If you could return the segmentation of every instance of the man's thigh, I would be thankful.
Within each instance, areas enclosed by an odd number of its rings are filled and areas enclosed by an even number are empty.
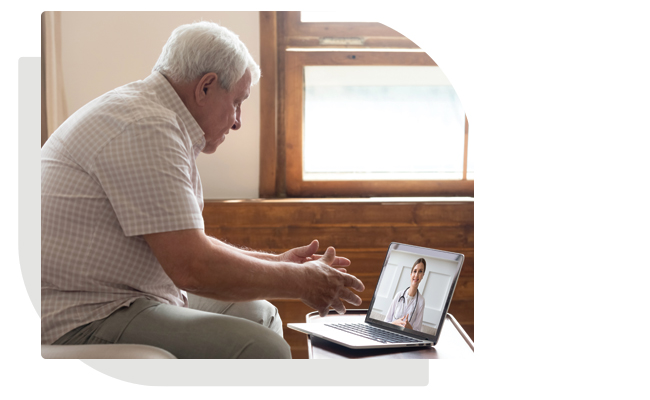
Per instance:
[[[219,314],[163,304],[159,304],[145,309],[132,319],[123,331],[116,343],[127,343],[146,344],[163,348],[178,358],[291,358],[290,348],[284,339],[262,325],[245,319]]]
[[[207,298],[189,293],[187,293],[189,302],[189,307],[192,309],[242,318],[258,323],[272,330],[283,337],[282,321],[278,312],[277,308],[267,301],[263,300],[244,302],[228,302]]]

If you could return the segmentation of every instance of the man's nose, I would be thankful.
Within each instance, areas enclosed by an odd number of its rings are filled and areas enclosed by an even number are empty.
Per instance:
[[[233,130],[237,130],[240,129],[242,124],[241,119],[241,112],[238,111],[236,115],[235,121],[231,129]]]

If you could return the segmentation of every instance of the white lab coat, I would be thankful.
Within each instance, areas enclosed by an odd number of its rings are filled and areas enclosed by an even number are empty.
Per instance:
[[[397,292],[388,310],[384,322],[392,322],[404,316],[408,313],[409,315],[408,320],[415,331],[422,331],[422,325],[425,303],[424,297],[418,291],[415,296],[414,296],[409,299],[408,295],[404,293],[406,290],[402,290]],[[406,299],[399,300],[403,293]],[[416,298],[417,300],[417,306],[416,303]]]

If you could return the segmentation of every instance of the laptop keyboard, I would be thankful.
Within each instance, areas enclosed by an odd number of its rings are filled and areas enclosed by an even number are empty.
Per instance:
[[[362,323],[340,323],[338,324],[324,324],[327,326],[341,330],[379,342],[384,343],[415,343],[420,341],[406,336],[394,333]]]

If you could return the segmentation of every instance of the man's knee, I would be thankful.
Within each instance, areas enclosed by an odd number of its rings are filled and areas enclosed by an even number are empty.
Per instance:
[[[251,335],[248,345],[243,349],[238,358],[258,358],[281,359],[291,359],[291,353],[290,346],[283,338],[282,320],[279,314],[277,307],[265,300],[251,302],[247,304],[243,303],[238,304],[251,311],[257,317],[253,320],[263,327],[249,331]]]
[[[246,302],[225,302],[201,297],[190,293],[188,295],[190,302],[190,307],[193,309],[242,318],[255,322],[272,330],[283,337],[282,321],[277,308],[272,304],[265,300],[261,300]]]
[[[291,352],[290,347],[286,341],[282,337],[271,332],[268,330],[266,335],[260,335],[251,339],[236,358],[249,359],[291,359]]]
[[[266,300],[260,300],[244,303],[235,303],[232,308],[227,314],[230,315],[248,319],[274,331],[281,337],[283,336],[282,320],[276,307]]]
[[[280,337],[283,337],[282,319],[281,318],[277,308],[274,305],[267,301],[262,301],[263,305],[263,310],[264,320],[263,325],[267,327],[280,335]]]

